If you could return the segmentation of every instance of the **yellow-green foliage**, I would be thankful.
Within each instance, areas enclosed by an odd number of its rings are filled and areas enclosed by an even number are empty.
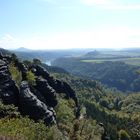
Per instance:
[[[18,67],[14,67],[16,66],[12,63],[10,64],[9,65],[9,70],[11,74],[12,78],[16,83],[19,87],[22,79],[22,75],[21,72],[16,68]]]
[[[49,128],[44,125],[42,121],[36,123],[32,120],[26,117],[23,118],[19,113],[17,107],[16,107],[13,105],[5,105],[0,102],[0,137],[1,135],[0,139],[5,140],[5,139],[18,140],[54,140],[62,140],[63,135],[62,134],[60,131],[55,125]]]
[[[72,124],[73,121],[75,117],[74,112],[74,110],[72,106],[73,106],[72,102],[64,99],[59,99],[59,102],[57,108],[56,106],[57,119],[58,123],[61,123],[69,125]]]
[[[38,123],[33,122],[35,121],[28,119],[30,118],[14,118],[10,119],[2,118],[4,119],[0,119],[0,135],[5,136],[12,136],[20,139],[29,140],[46,140],[47,128],[42,122]]]
[[[73,130],[71,132],[71,136],[70,134],[71,138],[69,139],[76,140],[101,140],[101,134],[103,130],[101,129],[104,129],[99,126],[97,126],[96,121],[89,119],[85,119],[83,118],[79,120],[76,120],[72,123],[74,124],[73,126]]]
[[[35,75],[30,71],[28,71],[27,74],[26,78],[27,78],[28,83],[31,85],[35,85],[36,80],[35,79]]]
[[[18,138],[16,139],[21,140],[63,140],[64,138],[64,136],[59,129],[55,125],[49,128],[42,123],[44,122],[40,122],[36,123],[32,120],[26,117],[25,118],[21,117],[20,118],[16,118],[8,119],[6,118],[0,119],[0,135],[2,136]]]
[[[21,114],[18,112],[18,108],[13,105],[5,105],[0,102],[0,118],[5,117],[10,117],[8,118],[13,117],[17,117]]]
[[[48,130],[46,140],[64,140],[65,138],[63,137],[65,137],[61,132],[56,126],[51,126],[53,127],[49,128],[49,132]]]
[[[131,140],[129,135],[128,134],[125,130],[120,130],[119,133],[119,139],[122,140]]]

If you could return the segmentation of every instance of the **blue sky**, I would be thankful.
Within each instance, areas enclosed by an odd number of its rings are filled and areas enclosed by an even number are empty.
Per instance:
[[[79,48],[114,48],[116,49],[121,48],[136,47],[140,47],[140,0],[0,0],[0,47],[11,49],[21,47],[25,47],[33,49],[56,49]]]

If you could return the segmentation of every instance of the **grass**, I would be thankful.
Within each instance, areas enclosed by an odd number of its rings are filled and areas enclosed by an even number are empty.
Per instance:
[[[81,60],[81,62],[92,63],[102,63],[108,61],[113,61],[113,62],[117,61],[121,61],[126,63],[126,64],[140,66],[140,57],[133,57],[135,58],[131,57],[133,58],[123,58],[109,59],[95,59],[89,60],[91,59],[87,60],[89,59],[85,60]]]
[[[82,62],[95,63],[102,63],[106,60],[81,60]]]

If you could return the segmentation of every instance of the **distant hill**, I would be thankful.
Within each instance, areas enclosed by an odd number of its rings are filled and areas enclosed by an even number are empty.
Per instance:
[[[126,49],[122,49],[122,51],[131,52],[139,53],[140,52],[140,48],[124,48]]]
[[[23,52],[27,52],[31,51],[31,50],[24,47],[20,47],[20,48],[14,50],[14,51]]]
[[[100,52],[95,50],[90,52],[89,52],[84,56],[96,56],[100,54]]]

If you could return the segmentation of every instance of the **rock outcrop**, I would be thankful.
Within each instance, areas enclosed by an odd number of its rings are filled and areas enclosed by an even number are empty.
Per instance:
[[[46,104],[51,107],[55,107],[57,104],[56,93],[54,89],[48,84],[47,80],[46,80],[42,78],[38,77],[36,80],[36,87],[35,85],[36,88],[45,99],[46,100]]]
[[[47,105],[39,100],[30,90],[28,83],[26,81],[22,81],[20,89],[19,100],[19,107],[20,113],[21,111],[23,115],[29,115],[30,117],[31,118],[35,120],[43,119],[46,124],[49,125],[55,123],[55,113],[53,109],[48,107],[47,106]]]
[[[13,104],[17,105],[18,103],[18,94],[19,92],[17,87],[15,83],[12,79],[9,71],[8,68],[7,64],[2,60],[0,60],[0,99],[4,102],[2,103],[9,104]]]
[[[0,101],[1,99],[4,104],[13,104],[18,107],[21,114],[23,115],[27,115],[31,118],[35,120],[43,119],[46,124],[48,126],[54,123],[56,123],[56,114],[53,108],[57,105],[57,101],[58,102],[56,97],[57,93],[65,93],[67,99],[68,98],[72,98],[75,102],[76,106],[76,110],[78,107],[78,103],[77,98],[75,92],[71,88],[66,82],[62,82],[58,80],[55,80],[47,71],[47,70],[39,65],[32,65],[31,68],[28,68],[13,55],[13,58],[9,55],[4,55],[0,50]],[[22,74],[22,80],[19,88],[16,84],[15,82],[12,78],[8,65],[11,61],[15,66]],[[35,76],[36,85],[29,85],[27,81],[27,72],[31,69]]]
[[[78,106],[78,102],[75,92],[67,83],[62,81],[56,80],[51,76],[50,76],[48,72],[44,67],[37,65],[33,65],[32,67],[32,71],[36,76],[40,76],[44,78],[48,83],[56,92],[57,93],[65,93],[67,99],[68,98],[72,98],[75,102],[76,106]]]

